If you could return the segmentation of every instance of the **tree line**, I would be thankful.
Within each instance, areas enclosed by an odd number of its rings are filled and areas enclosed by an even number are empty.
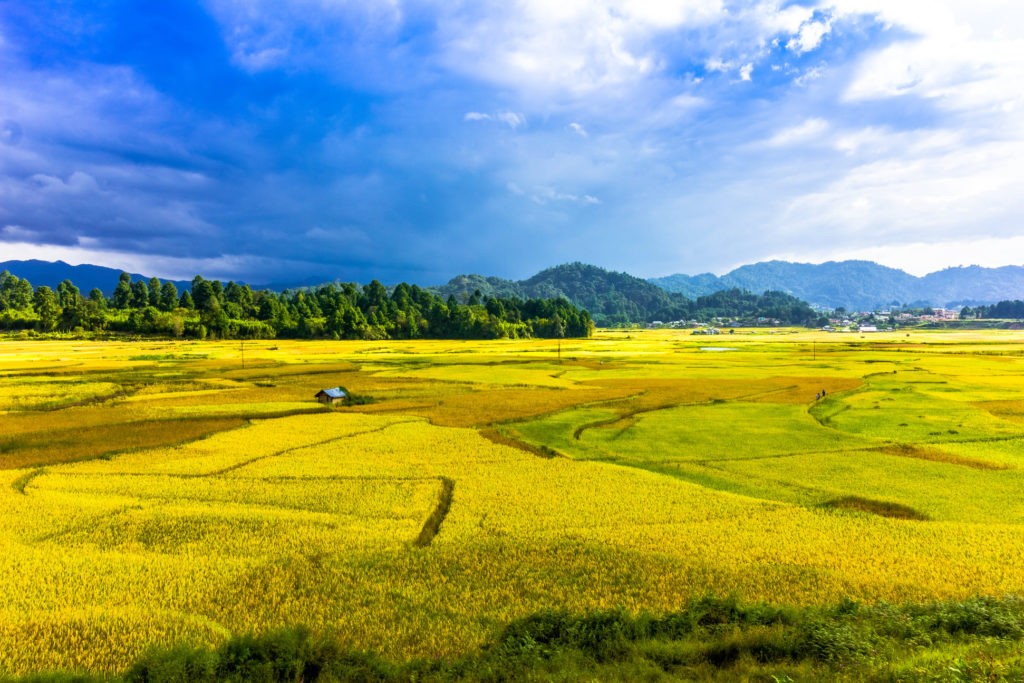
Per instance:
[[[48,332],[100,332],[146,334],[194,338],[278,338],[391,339],[437,338],[442,339],[551,338],[591,336],[595,324],[588,313],[563,298],[531,299],[485,297],[476,292],[463,304],[450,295],[446,300],[416,285],[401,283],[390,290],[376,280],[361,287],[353,283],[337,283],[314,288],[279,292],[251,289],[248,285],[194,277],[190,288],[180,292],[174,283],[156,278],[133,281],[129,273],[122,273],[111,297],[94,287],[86,296],[69,280],[62,281],[55,290],[45,285],[34,287],[25,279],[4,271],[0,275],[0,329]]]
[[[981,305],[973,307],[965,307],[961,309],[960,316],[961,319],[968,319],[972,318],[981,319],[1024,319],[1024,301],[1018,300],[1005,300],[988,306]]]

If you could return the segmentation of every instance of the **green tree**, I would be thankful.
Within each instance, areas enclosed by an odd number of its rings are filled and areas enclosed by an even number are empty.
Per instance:
[[[49,286],[41,285],[35,291],[33,299],[33,306],[38,317],[38,326],[41,331],[50,331],[54,329],[60,318],[62,311],[58,303],[57,296]]]
[[[179,296],[177,288],[172,281],[167,281],[162,284],[161,288],[159,304],[158,308],[163,311],[169,312],[175,309],[179,304]]]
[[[0,275],[0,310],[24,311],[32,306],[33,290],[31,285],[27,280],[16,277],[5,270]]]
[[[130,307],[132,302],[132,289],[131,276],[126,272],[122,272],[119,277],[119,282],[113,293],[112,301],[114,308],[123,310]]]
[[[98,288],[94,288],[89,292],[88,300],[96,304],[99,309],[105,311],[107,308],[107,301],[102,291]]]
[[[193,299],[195,310],[204,311],[219,309],[219,302],[215,295],[212,283],[197,277],[198,281],[193,280],[193,286],[191,292],[191,298]]]
[[[60,315],[59,326],[61,330],[68,331],[83,325],[80,316],[80,308],[82,300],[79,289],[69,280],[65,279],[58,286],[56,294],[58,306],[62,309]]]
[[[158,309],[161,303],[162,286],[160,280],[156,277],[152,277],[148,283],[148,305]]]
[[[249,317],[254,313],[253,293],[251,289],[248,285],[240,285],[230,280],[224,291],[224,302],[236,305],[240,310],[242,316]]]
[[[79,289],[69,280],[65,279],[57,286],[57,293],[58,303],[62,308],[77,307],[81,297]]]
[[[133,283],[131,287],[132,294],[131,301],[131,307],[137,309],[141,309],[150,305],[149,300],[150,291],[146,281],[140,280]]]

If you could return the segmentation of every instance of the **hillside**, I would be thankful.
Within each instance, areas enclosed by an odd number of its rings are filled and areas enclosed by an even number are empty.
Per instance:
[[[37,260],[12,260],[0,263],[0,272],[6,270],[17,277],[26,279],[34,286],[46,285],[54,290],[63,280],[71,280],[82,292],[87,293],[96,287],[107,295],[111,294],[117,286],[122,270],[94,265],[71,265],[61,261],[52,262]],[[191,288],[191,281],[172,281],[179,290]],[[151,277],[132,273],[132,281],[147,280]]]
[[[672,320],[688,316],[690,302],[683,296],[675,294],[642,279],[623,273],[612,272],[595,266],[578,263],[571,263],[550,268],[519,282],[473,275],[459,275],[446,284],[431,289],[444,297],[451,295],[462,302],[478,290],[482,296],[533,298],[564,298],[589,311],[598,325],[606,325],[655,320]]]
[[[711,295],[692,298],[668,291],[650,282],[625,273],[609,271],[598,267],[576,262],[547,269],[527,279],[518,282],[474,275],[459,275],[444,285],[430,289],[444,297],[453,296],[463,302],[477,290],[482,297],[564,298],[589,312],[598,325],[605,326],[628,323],[690,319],[705,320],[715,316],[756,318],[761,317],[776,318],[799,324],[810,322],[814,315],[806,304],[789,295],[777,292],[767,295],[738,291],[746,288],[737,287]]]
[[[740,267],[721,277],[708,273],[692,276],[679,274],[649,280],[669,291],[692,297],[733,288],[738,288],[756,292],[775,290],[789,293],[814,305],[827,308],[843,307],[852,310],[867,310],[894,305],[954,306],[964,304],[990,304],[1003,300],[1024,298],[1024,267],[1014,266],[987,268],[976,266],[947,269],[921,277],[867,261],[848,261],[811,264],[770,261]]]

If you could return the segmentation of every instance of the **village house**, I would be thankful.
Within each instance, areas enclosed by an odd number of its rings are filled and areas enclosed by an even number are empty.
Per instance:
[[[321,389],[314,397],[321,403],[328,405],[343,403],[348,400],[348,395],[341,387],[334,387],[336,388]]]

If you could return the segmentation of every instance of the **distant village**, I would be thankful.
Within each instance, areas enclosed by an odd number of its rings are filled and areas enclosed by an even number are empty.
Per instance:
[[[884,331],[891,331],[898,327],[916,326],[929,323],[941,323],[958,320],[960,316],[960,309],[934,308],[894,311],[887,310],[830,316],[827,324],[822,326],[823,331],[838,332],[857,332],[866,333]]]
[[[845,332],[868,333],[890,331],[900,327],[910,327],[931,324],[941,324],[962,319],[960,309],[950,308],[928,308],[901,310],[881,310],[869,312],[848,312],[840,308],[835,311],[823,312],[816,326],[823,331],[840,333]],[[684,320],[668,321],[654,321],[646,325],[649,328],[692,329],[693,335],[715,335],[732,332],[734,327],[779,327],[784,325],[779,319],[760,317],[755,319],[751,318],[715,318],[710,321]]]

